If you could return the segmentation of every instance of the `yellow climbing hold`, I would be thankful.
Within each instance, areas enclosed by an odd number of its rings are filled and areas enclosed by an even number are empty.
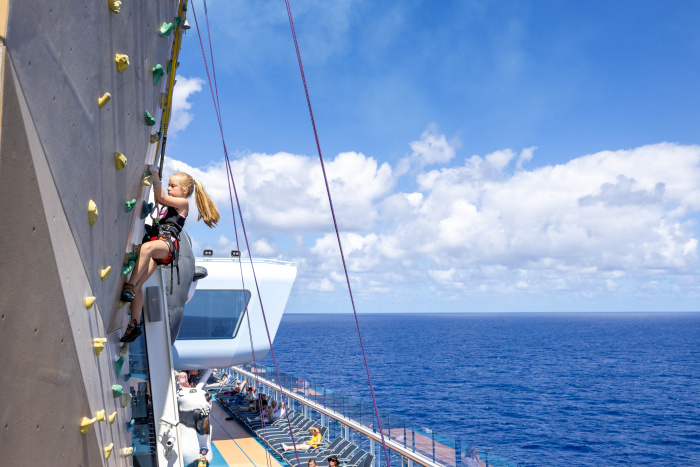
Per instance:
[[[115,152],[115,165],[118,171],[122,169],[126,166],[127,162],[127,158],[122,154],[118,152]]]
[[[98,211],[96,203],[92,200],[90,200],[88,205],[89,217],[89,222],[90,226],[94,225],[97,221],[98,217]]]
[[[132,397],[131,393],[123,393],[121,396],[121,403],[123,408],[125,408],[131,403]]]
[[[168,99],[168,94],[166,93],[161,93],[160,98],[160,103],[159,101],[160,107],[161,109],[165,109],[167,107]]]
[[[129,61],[129,57],[127,55],[123,54],[116,54],[115,57],[115,61],[117,65],[118,72],[121,72],[127,69],[130,63]]]
[[[96,297],[92,296],[89,296],[84,298],[84,301],[86,309],[88,309],[92,308],[93,305],[96,300]]]
[[[112,452],[113,448],[113,443],[110,443],[108,446],[104,447],[105,459],[109,458]]]
[[[151,144],[156,143],[159,139],[160,135],[157,133],[150,135],[150,142]]]
[[[94,338],[93,340],[93,344],[95,355],[99,356],[102,351],[105,347],[105,343],[107,342],[107,338]]]
[[[98,105],[100,109],[102,108],[110,101],[111,97],[110,93],[108,92],[106,92],[103,96],[98,99]]]
[[[115,420],[117,415],[117,411],[114,412],[108,416],[109,423],[112,424],[113,424]]]
[[[148,174],[143,177],[142,184],[145,186],[151,186],[153,181],[153,179],[149,172]]]
[[[126,342],[120,347],[119,354],[120,355],[118,356],[123,357],[128,353],[129,348],[129,344],[130,343]]]
[[[125,447],[120,450],[120,452],[123,457],[127,457],[132,455],[133,453],[133,447]]]
[[[105,421],[105,416],[106,414],[104,409],[96,412],[96,417],[98,421]]]
[[[116,14],[118,14],[120,11],[122,4],[123,3],[119,0],[107,0],[110,10]]]
[[[89,430],[89,429],[93,424],[97,422],[97,417],[93,418],[91,418],[83,417],[81,421],[81,433],[86,434]]]
[[[107,266],[106,268],[102,269],[100,273],[101,277],[101,280],[105,280],[109,275],[111,271],[111,266]]]

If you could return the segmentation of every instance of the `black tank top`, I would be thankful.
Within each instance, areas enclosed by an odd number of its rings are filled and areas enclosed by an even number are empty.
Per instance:
[[[174,207],[168,206],[167,212],[163,218],[159,222],[160,225],[165,225],[167,224],[176,227],[179,234],[185,226],[186,217],[181,216]]]

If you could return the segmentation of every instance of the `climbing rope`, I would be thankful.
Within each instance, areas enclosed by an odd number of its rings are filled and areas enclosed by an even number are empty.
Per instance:
[[[181,0],[178,9],[178,18],[181,18],[175,29],[173,43],[173,49],[171,54],[170,69],[168,80],[168,96],[165,110],[163,114],[162,122],[163,126],[162,131],[162,144],[160,140],[156,149],[156,157],[160,147],[159,177],[162,177],[168,129],[174,84],[178,59],[181,45],[181,36],[180,32],[181,26],[185,19],[185,14],[187,10],[187,5],[186,0]]]
[[[332,200],[320,144],[312,107],[296,33],[294,25],[293,17],[289,0],[285,0],[291,30],[308,107],[320,162],[334,225],[348,289],[356,324],[371,393],[375,414],[377,421],[385,456],[387,466],[390,467],[390,461],[379,415],[368,364],[361,333],[356,309],[343,250],[334,208]]]
[[[220,107],[218,99],[218,91],[215,93],[202,40],[197,18],[196,11],[193,0],[192,5],[192,10],[204,61],[208,80],[221,135],[227,171],[227,179],[229,187],[229,192],[234,223],[237,247],[240,252],[238,234],[235,220],[236,216],[233,201],[234,194],[243,232],[256,290],[260,304],[268,341],[278,381],[281,382],[265,312],[263,303],[252,258],[251,251],[246,231],[239,199],[230,163],[230,159],[227,150],[220,111]],[[298,466],[300,464],[298,453],[289,415],[288,409],[285,416],[295,453]],[[249,337],[254,364],[256,362],[251,330],[249,313],[246,313],[249,330]],[[206,10],[206,0],[203,0],[205,7],[205,14],[207,26],[207,32],[209,36],[210,49],[211,51],[211,43],[208,19],[208,14]],[[243,276],[242,265],[239,258],[239,266],[241,269],[241,277],[243,283]],[[256,372],[254,372],[254,380],[260,385]],[[211,53],[212,70],[214,70],[214,57]],[[269,453],[265,456],[269,466],[270,464]]]

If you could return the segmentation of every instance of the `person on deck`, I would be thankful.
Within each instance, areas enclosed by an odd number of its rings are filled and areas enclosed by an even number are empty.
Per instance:
[[[322,437],[320,432],[321,428],[320,426],[309,428],[312,435],[310,440],[303,444],[296,445],[296,450],[308,450],[317,448],[322,441]],[[289,446],[285,444],[281,444],[285,452],[289,450],[293,449],[293,446]]]

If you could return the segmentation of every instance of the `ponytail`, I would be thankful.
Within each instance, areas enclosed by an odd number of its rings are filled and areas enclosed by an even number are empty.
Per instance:
[[[213,201],[208,194],[201,183],[200,181],[195,181],[196,188],[195,193],[195,200],[199,213],[198,220],[203,219],[206,225],[211,228],[215,227],[220,219],[220,215]]]

